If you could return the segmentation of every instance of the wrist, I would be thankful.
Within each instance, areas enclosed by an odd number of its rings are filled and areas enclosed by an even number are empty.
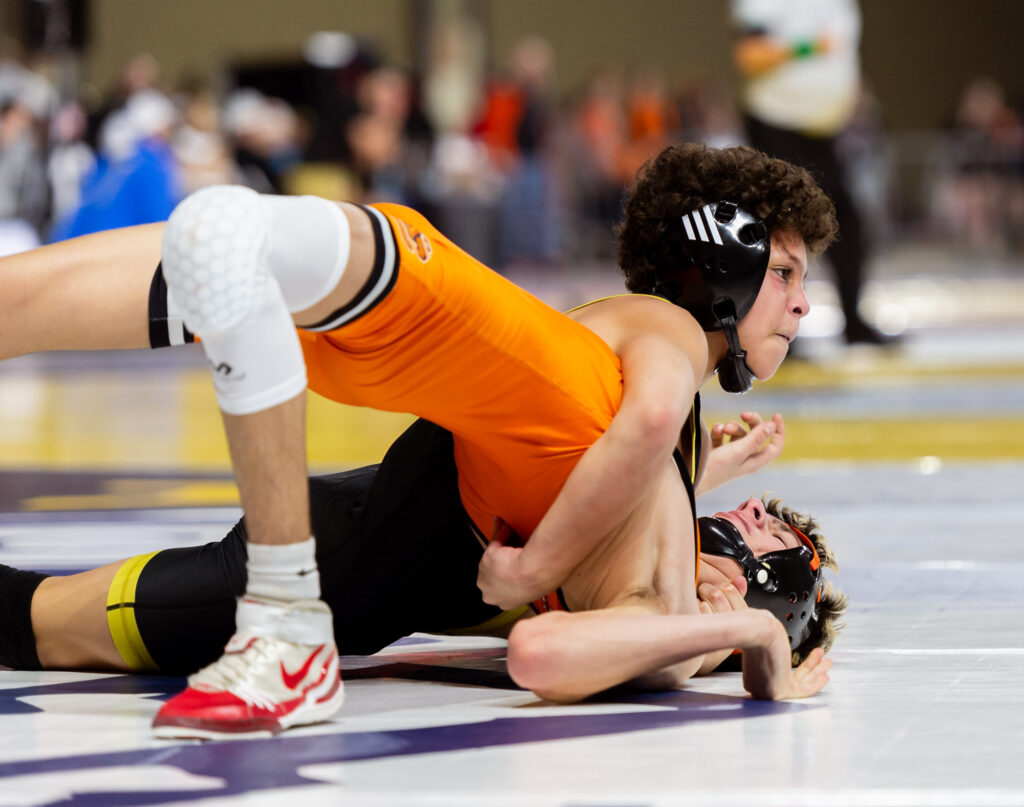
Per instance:
[[[529,542],[518,555],[515,572],[516,582],[521,589],[530,591],[533,596],[542,596],[557,588],[562,579],[552,579],[551,570],[551,564],[543,561],[536,552],[530,552]]]
[[[770,646],[778,629],[782,627],[780,622],[767,610],[756,608],[751,608],[738,613],[745,617],[741,640],[736,646],[742,650],[754,650],[766,648]]]
[[[801,40],[793,44],[789,49],[789,55],[791,59],[798,60],[810,57],[821,51],[816,41],[812,40]]]

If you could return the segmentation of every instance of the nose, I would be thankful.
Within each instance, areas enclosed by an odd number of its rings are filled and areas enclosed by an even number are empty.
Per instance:
[[[751,498],[742,505],[739,509],[746,515],[752,518],[755,525],[762,528],[767,523],[767,515],[763,504],[759,499]]]
[[[808,314],[810,309],[810,305],[805,293],[802,281],[796,288],[793,297],[790,302],[790,309],[793,314],[799,318],[802,318]]]

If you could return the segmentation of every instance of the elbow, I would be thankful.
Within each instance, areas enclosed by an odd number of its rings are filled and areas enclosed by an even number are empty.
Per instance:
[[[649,446],[652,451],[657,451],[668,445],[674,445],[678,438],[685,416],[685,407],[681,401],[660,400],[645,403],[643,410],[638,419],[640,433],[636,435],[638,444]]]
[[[557,631],[552,629],[552,623],[558,621],[562,614],[552,613],[521,621],[515,625],[508,638],[507,666],[510,677],[518,686],[529,690],[542,699],[559,703],[568,703],[577,701],[592,693],[579,691],[562,672],[566,666]]]

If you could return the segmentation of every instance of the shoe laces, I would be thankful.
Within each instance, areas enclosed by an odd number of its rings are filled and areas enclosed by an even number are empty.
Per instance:
[[[226,691],[238,697],[248,704],[264,709],[271,710],[278,704],[278,700],[253,685],[268,662],[274,657],[274,640],[267,638],[255,638],[243,652],[225,652],[219,659],[190,676],[188,682],[190,687],[210,691]]]

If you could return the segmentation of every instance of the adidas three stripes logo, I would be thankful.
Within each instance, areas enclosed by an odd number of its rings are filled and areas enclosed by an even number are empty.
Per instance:
[[[712,240],[719,245],[723,245],[710,203],[698,210],[683,215],[682,220],[688,238],[692,241],[710,242]]]

